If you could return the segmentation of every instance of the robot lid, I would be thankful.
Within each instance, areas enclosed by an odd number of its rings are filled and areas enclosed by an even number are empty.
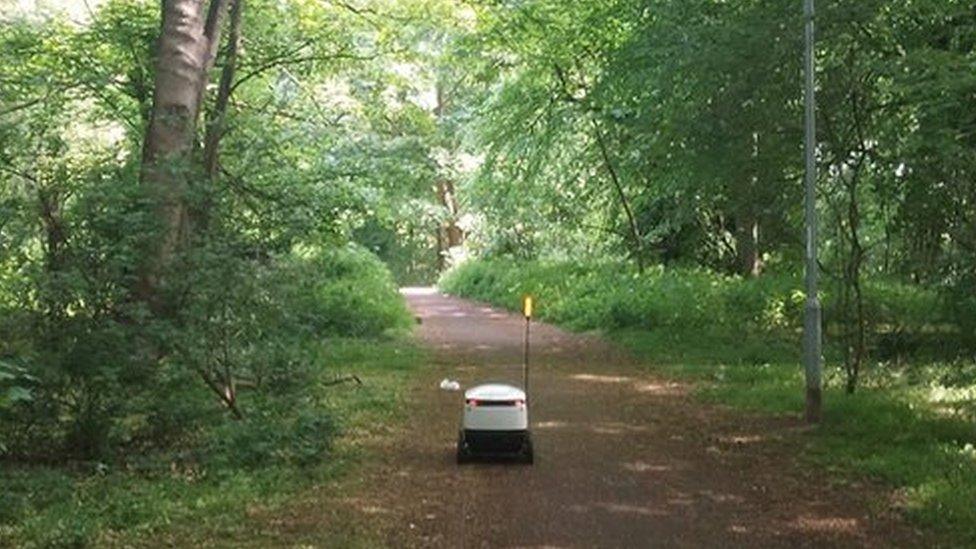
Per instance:
[[[525,393],[522,389],[508,384],[500,383],[488,383],[473,387],[465,391],[465,400],[494,401],[525,400]]]

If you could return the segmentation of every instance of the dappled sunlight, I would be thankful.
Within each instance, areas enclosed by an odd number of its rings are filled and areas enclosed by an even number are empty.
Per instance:
[[[605,423],[591,424],[588,428],[593,432],[598,434],[619,435],[633,433],[644,432],[648,430],[648,427],[643,425],[635,425],[618,422],[603,422]]]
[[[563,428],[569,426],[568,422],[562,421],[555,420],[551,421],[545,421],[533,424],[533,428],[538,429],[558,429]]]
[[[624,376],[613,376],[594,374],[589,374],[584,373],[580,374],[575,374],[569,377],[574,380],[597,383],[625,383],[632,380],[632,378]]]
[[[648,517],[664,517],[669,514],[665,511],[646,506],[641,506],[607,502],[594,503],[594,507],[611,513],[620,514],[638,515]]]
[[[346,503],[366,515],[376,516],[377,515],[387,515],[392,513],[392,509],[378,504],[370,498],[356,497],[346,497],[342,498]]]
[[[667,500],[668,505],[680,507],[692,507],[695,503],[692,497],[691,498],[688,494],[680,493],[668,499]]]
[[[741,496],[732,494],[718,493],[711,490],[703,490],[698,493],[700,495],[714,503],[734,503],[739,504],[744,503],[745,499]]]
[[[482,307],[477,310],[484,316],[494,318],[508,318],[514,316],[504,311],[488,307]]]
[[[431,296],[439,294],[438,290],[434,287],[401,287],[399,290],[402,295],[407,296]]]
[[[798,517],[789,524],[791,528],[803,532],[823,534],[851,534],[856,533],[862,528],[859,519],[844,517],[816,517],[807,515]]]
[[[647,472],[660,473],[672,471],[673,467],[670,465],[666,465],[652,464],[640,461],[623,463],[622,468],[630,472],[643,473]]]
[[[477,310],[481,317],[486,318],[493,320],[507,320],[514,317],[511,314],[488,307],[482,307]]]
[[[685,392],[680,384],[669,382],[637,382],[634,386],[637,391],[641,393],[646,393],[658,395],[679,395]]]
[[[765,437],[758,435],[726,435],[718,438],[719,442],[730,445],[742,445],[758,443],[764,441]]]

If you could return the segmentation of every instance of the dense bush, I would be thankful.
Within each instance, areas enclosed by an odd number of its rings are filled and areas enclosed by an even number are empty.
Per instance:
[[[517,309],[522,295],[536,295],[539,316],[580,330],[635,329],[684,333],[694,331],[700,334],[758,335],[795,339],[802,327],[804,296],[801,279],[797,276],[770,274],[754,278],[723,275],[701,268],[692,269],[654,267],[640,274],[634,268],[614,262],[571,263],[565,262],[518,262],[500,259],[468,262],[447,273],[439,282],[445,291]],[[912,335],[944,325],[943,307],[936,292],[892,282],[873,281],[865,286],[865,302],[879,345],[914,347],[907,340]],[[829,286],[824,298],[825,318],[829,330],[833,330],[837,317],[834,295]]]
[[[300,407],[298,413],[280,406],[267,409],[258,409],[241,423],[223,423],[209,435],[209,443],[205,448],[207,464],[221,468],[242,468],[249,469],[265,466],[308,466],[320,462],[329,450],[337,428],[335,421],[327,411],[309,406]]]
[[[362,248],[350,245],[344,248],[321,249],[302,253],[302,263],[297,274],[300,279],[294,287],[307,295],[294,295],[300,318],[317,332],[340,336],[361,337],[375,337],[391,329],[409,327],[409,318],[403,301],[398,298],[397,288],[389,271],[374,255]]]
[[[330,337],[374,337],[409,325],[409,316],[385,266],[369,253],[356,247],[309,249],[256,260],[243,256],[226,242],[215,239],[191,259],[195,267],[173,284],[182,288],[181,310],[170,321],[136,322],[109,299],[98,299],[90,285],[99,279],[78,277],[62,284],[61,291],[82,296],[71,314],[55,314],[26,300],[0,324],[0,357],[4,357],[0,374],[0,457],[37,461],[142,459],[156,452],[183,452],[202,445],[222,448],[236,440],[263,440],[249,450],[270,456],[278,452],[296,462],[325,451],[320,447],[304,448],[295,440],[314,439],[326,445],[334,429],[323,411],[303,396],[310,385],[328,372],[318,353],[319,342]],[[243,419],[226,426],[229,410]],[[228,452],[209,451],[197,455],[218,457]],[[252,465],[257,457],[240,458]],[[212,435],[215,427],[224,435]]]
[[[638,328],[651,330],[664,329],[691,329],[734,326],[749,329],[796,325],[798,311],[802,309],[802,297],[788,279],[774,278],[747,280],[719,275],[702,269],[673,269],[653,268],[640,275],[633,269],[617,263],[570,264],[537,262],[523,263],[495,260],[469,262],[447,273],[441,280],[441,286],[450,292],[516,308],[523,294],[537,295],[539,316],[580,329]]]

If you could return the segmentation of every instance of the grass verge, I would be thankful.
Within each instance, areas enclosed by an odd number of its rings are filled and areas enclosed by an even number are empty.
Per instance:
[[[951,544],[976,544],[976,428],[951,412],[952,400],[966,397],[944,389],[933,378],[924,384],[899,372],[874,370],[866,381],[868,385],[852,395],[842,391],[839,371],[828,369],[822,426],[800,435],[805,457],[839,478],[866,477],[878,480],[895,489],[892,503],[915,523],[946,536]],[[784,358],[782,343],[770,342],[767,354],[773,361],[757,361],[759,341],[747,339],[737,342],[726,338],[693,333],[664,335],[650,331],[622,330],[607,335],[638,355],[653,370],[695,383],[697,396],[706,401],[758,413],[797,415],[804,408],[802,365]]]

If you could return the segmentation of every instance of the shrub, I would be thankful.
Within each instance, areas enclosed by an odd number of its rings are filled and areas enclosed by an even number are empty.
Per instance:
[[[223,469],[243,468],[250,469],[266,466],[310,466],[321,462],[327,454],[337,430],[334,419],[326,410],[304,405],[297,411],[272,407],[252,411],[247,418],[239,422],[224,423],[209,435],[209,442],[205,449],[205,463]]]
[[[753,361],[771,360],[788,347],[784,342],[796,342],[802,327],[805,298],[801,279],[796,275],[772,273],[753,278],[723,275],[703,268],[674,268],[652,267],[639,274],[633,267],[615,262],[517,262],[499,259],[467,262],[446,273],[439,282],[443,290],[463,296],[482,300],[517,310],[522,294],[536,295],[538,316],[578,330],[627,330],[666,331],[673,334],[692,333],[715,340],[725,340],[731,348],[746,340],[764,340],[769,351],[744,353]],[[865,284],[865,305],[870,319],[869,334],[879,356],[916,352],[929,337],[926,333],[951,329],[937,293],[928,289],[887,280],[867,280]],[[835,292],[828,286],[824,301],[824,317],[830,331],[841,321]]]
[[[358,247],[319,247],[268,257],[251,257],[239,239],[218,234],[204,243],[185,261],[193,267],[171,282],[182,296],[178,313],[171,319],[137,322],[115,310],[119,292],[103,299],[86,300],[98,278],[73,278],[70,287],[81,296],[68,305],[73,313],[56,315],[25,300],[16,309],[18,322],[0,325],[0,331],[15,336],[0,342],[0,377],[0,457],[34,461],[140,460],[152,452],[184,451],[201,443],[209,429],[241,429],[240,437],[256,436],[247,407],[260,405],[270,394],[279,399],[272,418],[282,425],[267,424],[269,434],[280,427],[287,434],[295,417],[307,417],[294,429],[305,430],[310,409],[288,403],[301,402],[313,380],[323,372],[319,342],[329,337],[374,337],[409,326],[410,317],[386,267],[373,255]],[[244,409],[247,421],[226,423],[227,414],[217,394],[230,378],[241,382],[234,403]],[[268,444],[292,444],[290,434],[264,440]],[[293,446],[288,455],[309,453]],[[146,349],[154,349],[158,356],[147,356]]]
[[[334,336],[361,337],[376,337],[388,330],[409,327],[410,317],[389,271],[377,257],[359,246],[350,245],[345,247],[307,250],[299,254],[303,263],[297,273],[304,279],[297,285],[292,297],[301,319],[318,332]]]
[[[446,291],[515,308],[522,294],[529,293],[537,296],[540,316],[579,329],[703,329],[718,327],[754,330],[799,326],[802,303],[797,307],[794,280],[785,278],[748,280],[720,275],[703,269],[677,269],[651,268],[640,274],[630,267],[611,262],[578,264],[534,262],[518,263],[501,260],[468,262],[446,273],[439,283]]]

